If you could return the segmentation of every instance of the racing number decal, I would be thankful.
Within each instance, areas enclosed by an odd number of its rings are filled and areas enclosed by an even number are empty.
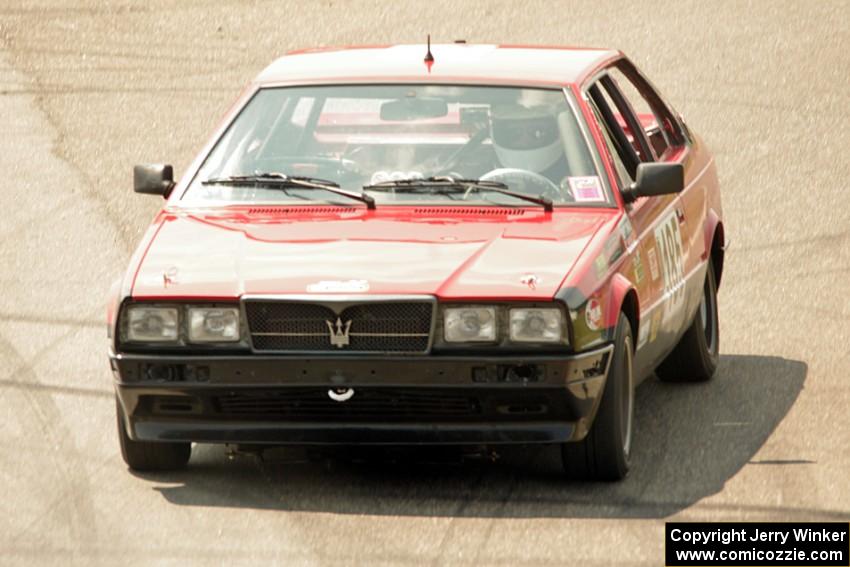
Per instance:
[[[655,230],[656,245],[659,251],[661,258],[664,293],[666,304],[664,311],[664,319],[666,320],[681,309],[685,293],[684,279],[683,248],[678,219],[675,211],[671,211],[660,223]]]

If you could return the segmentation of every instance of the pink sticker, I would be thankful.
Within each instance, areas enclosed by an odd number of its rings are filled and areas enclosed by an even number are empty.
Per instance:
[[[586,176],[584,177],[569,177],[568,179],[570,188],[574,198],[575,202],[604,202],[606,201],[598,176]]]

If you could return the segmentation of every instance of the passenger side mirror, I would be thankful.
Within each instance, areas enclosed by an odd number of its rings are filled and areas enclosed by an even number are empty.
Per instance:
[[[144,164],[134,166],[134,192],[142,194],[149,194],[158,195],[167,198],[174,186],[173,175],[173,166],[165,164]]]
[[[640,197],[649,196],[655,196],[679,193],[684,189],[684,166],[679,163],[640,163],[637,168],[636,181],[627,189],[623,191],[623,196],[626,202],[632,202]]]

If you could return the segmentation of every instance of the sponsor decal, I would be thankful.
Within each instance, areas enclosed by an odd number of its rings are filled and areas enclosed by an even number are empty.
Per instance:
[[[653,343],[656,339],[660,325],[661,319],[661,311],[657,308],[653,313],[650,323],[651,328],[650,333],[649,341]]]
[[[638,349],[642,348],[649,340],[650,332],[652,325],[651,319],[640,325],[637,346]]]
[[[310,284],[305,289],[311,293],[335,293],[346,292],[353,293],[358,292],[360,293],[369,291],[370,287],[368,280],[350,280],[344,281],[325,280]]]
[[[598,176],[584,176],[582,177],[569,177],[568,181],[571,193],[575,202],[603,202],[606,200]]]
[[[520,279],[520,283],[527,286],[532,290],[536,289],[538,284],[542,283],[542,279],[537,276],[538,275],[532,274],[526,274]]]
[[[597,279],[602,279],[605,275],[607,271],[608,265],[607,259],[604,255],[600,255],[595,259],[594,263]]]
[[[657,255],[655,248],[653,247],[648,250],[647,253],[648,262],[649,264],[651,277],[653,281],[657,280],[659,276],[659,268],[658,264]]]
[[[640,251],[636,249],[633,259],[634,280],[636,284],[640,284],[644,277],[644,273]]]
[[[666,300],[664,317],[665,321],[683,308],[685,292],[684,281],[683,247],[678,218],[675,211],[671,211],[662,220],[655,230],[656,246],[661,257],[661,273],[664,289],[664,295]]]
[[[178,268],[175,266],[170,266],[163,271],[163,287],[167,288],[178,283],[177,279],[178,273]]]
[[[615,232],[609,237],[604,246],[604,250],[610,264],[615,263],[625,252],[621,236]]]
[[[588,302],[585,308],[585,321],[587,328],[593,331],[597,331],[601,328],[602,322],[602,307],[601,303],[598,299],[592,298]]]
[[[633,226],[628,217],[624,216],[621,220],[619,224],[620,231],[624,242],[627,248],[631,248],[635,241]]]

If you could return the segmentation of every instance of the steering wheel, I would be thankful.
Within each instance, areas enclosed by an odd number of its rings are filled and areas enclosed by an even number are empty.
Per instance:
[[[532,195],[546,197],[550,199],[554,202],[563,202],[566,200],[564,195],[560,190],[558,186],[546,177],[538,173],[528,170],[516,168],[497,168],[481,176],[479,180],[486,181],[495,181],[505,183],[510,189]]]

